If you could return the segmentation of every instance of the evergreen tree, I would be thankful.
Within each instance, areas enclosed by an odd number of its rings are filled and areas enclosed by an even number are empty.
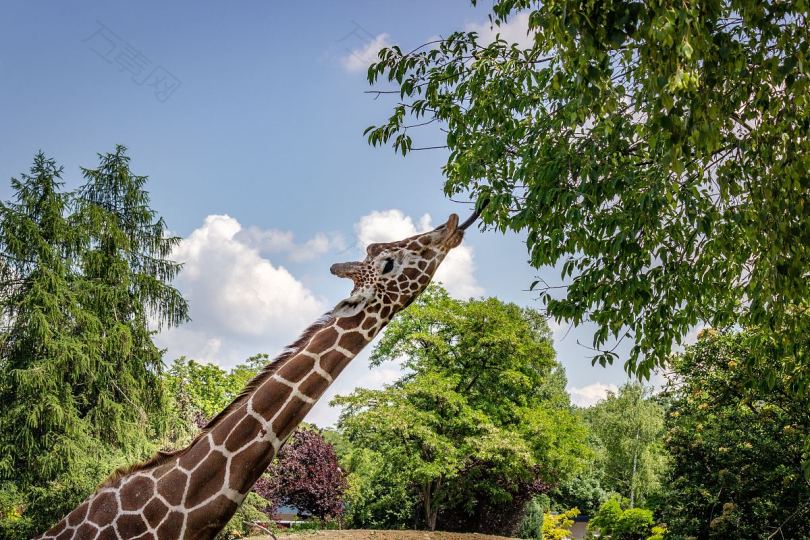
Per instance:
[[[112,153],[100,154],[98,169],[82,169],[86,182],[79,190],[76,202],[75,226],[87,233],[80,260],[82,279],[79,295],[82,305],[97,317],[100,331],[87,346],[95,368],[93,377],[84,390],[88,420],[96,428],[98,435],[117,445],[128,446],[137,443],[146,419],[155,417],[164,407],[159,376],[162,365],[161,352],[152,341],[150,323],[175,325],[187,320],[187,304],[178,291],[169,284],[182,267],[167,258],[180,239],[168,235],[165,223],[149,205],[149,195],[143,188],[148,178],[131,173],[125,147],[118,145]]]
[[[2,355],[0,359],[0,400],[5,406],[0,418],[0,478],[27,477],[30,481],[47,480],[66,468],[77,455],[90,450],[89,431],[82,414],[82,399],[77,393],[94,369],[86,350],[87,335],[96,331],[96,319],[81,308],[75,293],[75,277],[70,266],[80,240],[78,231],[70,226],[65,216],[70,197],[62,191],[61,168],[41,152],[36,155],[30,173],[10,181],[15,193],[15,202],[0,204],[0,243],[5,277],[2,282],[2,317],[6,326],[2,336]]]
[[[101,155],[99,168],[83,170],[87,183],[76,193],[63,192],[62,169],[39,152],[30,172],[10,182],[15,193],[13,202],[0,204],[0,360],[0,480],[0,538],[26,538],[48,526],[81,501],[111,470],[154,451],[171,409],[165,406],[161,352],[152,341],[152,327],[178,324],[187,318],[187,303],[169,283],[181,267],[166,258],[178,240],[166,234],[165,222],[149,207],[149,196],[143,189],[147,177],[132,175],[124,148],[119,146],[114,153]]]

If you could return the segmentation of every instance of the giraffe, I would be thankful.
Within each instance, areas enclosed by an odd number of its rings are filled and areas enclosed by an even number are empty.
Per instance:
[[[285,441],[328,387],[346,366],[398,312],[407,306],[424,290],[449,251],[461,243],[465,229],[478,218],[478,211],[459,227],[457,215],[452,214],[446,223],[431,231],[394,242],[369,244],[365,261],[333,264],[330,269],[333,275],[352,279],[354,286],[351,294],[303,332],[301,336],[248,383],[240,395],[206,425],[187,447],[173,452],[160,452],[149,461],[115,472],[99,489],[55,526],[38,538],[45,540],[211,539],[223,528]]]

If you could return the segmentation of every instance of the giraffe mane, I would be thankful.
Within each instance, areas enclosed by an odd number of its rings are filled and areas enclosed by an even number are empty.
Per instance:
[[[124,476],[147,469],[160,466],[171,459],[181,456],[198,442],[202,437],[206,436],[217,423],[226,417],[236,408],[265,381],[267,377],[272,376],[284,362],[296,354],[309,343],[315,333],[327,326],[332,318],[332,312],[328,311],[302,333],[297,340],[287,347],[276,357],[265,365],[260,372],[247,383],[243,389],[227,406],[205,424],[192,441],[182,448],[173,450],[161,450],[149,459],[138,464],[121,467],[117,469],[104,481],[99,486],[103,487],[113,484]]]

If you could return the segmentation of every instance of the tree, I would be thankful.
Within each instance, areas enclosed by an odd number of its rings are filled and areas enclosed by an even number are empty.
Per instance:
[[[593,465],[568,480],[557,485],[548,495],[553,504],[553,509],[558,510],[575,507],[580,509],[581,513],[590,516],[594,515],[598,508],[607,498],[607,494],[600,481],[602,471],[597,468],[597,463]]]
[[[66,470],[80,454],[94,451],[91,442],[93,430],[85,421],[87,406],[74,390],[82,387],[87,377],[93,377],[91,362],[85,346],[94,332],[95,318],[84,310],[78,301],[72,264],[80,243],[80,233],[72,229],[66,218],[70,195],[61,191],[62,168],[39,151],[29,172],[11,180],[16,200],[0,206],[0,244],[2,251],[4,278],[2,293],[3,322],[8,325],[3,332],[0,385],[0,402],[5,403],[0,419],[0,478],[10,481],[22,476],[33,482],[47,481]]]
[[[408,476],[393,463],[385,459],[383,455],[368,448],[356,446],[337,431],[323,430],[323,435],[335,448],[339,463],[346,476],[347,486],[344,495],[345,508],[343,517],[348,528],[361,529],[393,529],[402,528],[411,523],[416,503],[408,483]]]
[[[295,506],[302,514],[316,517],[320,519],[332,519],[341,516],[344,510],[343,498],[347,485],[346,478],[338,465],[337,456],[333,447],[317,432],[311,429],[300,429],[295,431],[291,439],[280,451],[278,457],[270,466],[265,476],[257,484],[255,491],[270,502],[271,512],[281,504],[289,504]]]
[[[93,313],[100,328],[97,339],[88,344],[95,372],[83,390],[88,400],[100,404],[87,414],[89,422],[104,429],[104,433],[118,433],[109,423],[111,419],[125,419],[133,426],[124,432],[131,433],[149,417],[156,418],[164,408],[160,373],[162,369],[162,353],[153,342],[150,318],[157,327],[178,325],[188,320],[188,306],[181,294],[170,284],[182,266],[168,258],[180,239],[169,234],[164,221],[149,205],[149,194],[143,189],[148,178],[131,172],[125,146],[117,145],[113,153],[100,154],[97,169],[81,169],[86,181],[77,193],[74,227],[86,231],[87,237],[78,262],[81,275],[79,300],[85,308]]]
[[[545,321],[536,312],[492,299],[461,301],[452,299],[441,289],[433,286],[392,322],[372,354],[372,364],[400,358],[407,371],[402,378],[383,390],[356,390],[353,394],[336,398],[334,402],[345,407],[338,427],[355,446],[372,450],[399,472],[419,501],[421,521],[429,530],[437,527],[467,530],[512,532],[519,525],[526,503],[536,494],[580,467],[586,453],[583,427],[571,413],[564,391],[565,378],[559,376]]]
[[[810,398],[800,398],[789,392],[790,377],[787,373],[778,378],[770,392],[751,387],[746,383],[752,375],[766,376],[770,363],[749,347],[759,339],[750,339],[750,333],[721,333],[711,330],[703,332],[697,343],[672,360],[673,376],[666,390],[671,405],[666,418],[665,444],[672,462],[660,506],[671,536],[675,538],[810,538]]]
[[[609,393],[606,399],[585,411],[591,430],[598,440],[601,455],[602,485],[627,497],[631,508],[644,501],[645,497],[659,489],[661,477],[665,470],[666,464],[665,454],[662,448],[664,409],[647,395],[642,385],[628,383],[621,387],[618,393]]]
[[[166,425],[165,398],[161,377],[161,351],[152,343],[149,319],[174,326],[186,318],[186,303],[169,282],[180,267],[166,258],[177,240],[167,236],[163,222],[149,207],[148,195],[142,188],[147,178],[132,176],[122,146],[115,153],[102,156],[99,170],[84,170],[89,182],[76,193],[62,192],[62,169],[40,152],[35,157],[31,172],[11,181],[15,201],[0,205],[0,306],[3,324],[0,360],[0,466],[0,498],[11,498],[20,514],[12,531],[0,519],[0,532],[9,537],[29,537],[78,504],[111,470],[153,452]]]
[[[633,339],[627,370],[647,378],[653,367],[663,365],[678,342],[701,320],[715,327],[762,327],[761,339],[775,348],[771,369],[791,373],[790,391],[806,392],[810,385],[810,361],[802,345],[810,333],[807,280],[810,267],[810,115],[808,2],[801,0],[778,2],[724,0],[708,3],[641,2],[630,0],[602,2],[496,0],[489,18],[494,28],[526,21],[530,43],[525,48],[499,39],[487,44],[474,32],[456,32],[407,52],[396,46],[383,49],[368,72],[369,83],[393,83],[377,92],[394,94],[400,99],[388,121],[366,130],[371,145],[390,143],[404,154],[414,149],[412,138],[416,125],[437,124],[446,134],[445,193],[467,193],[481,204],[490,201],[482,216],[493,228],[526,231],[531,263],[537,267],[558,265],[563,283],[535,282],[549,314],[558,320],[595,322],[595,361],[605,365],[617,358],[610,340]]]

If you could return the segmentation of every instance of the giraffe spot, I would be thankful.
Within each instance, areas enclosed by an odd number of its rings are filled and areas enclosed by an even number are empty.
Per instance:
[[[412,282],[409,287],[410,291],[416,292],[419,288],[419,283],[415,282]]]
[[[278,375],[291,382],[296,383],[305,377],[313,368],[315,360],[311,357],[301,355],[297,355],[289,360],[278,370]]]
[[[194,489],[188,493],[185,503],[186,507],[195,507],[218,492],[223,486],[225,478],[225,473],[226,459],[220,452],[213,452],[208,456],[192,474],[190,483],[194,485]]]
[[[418,268],[423,271],[424,271],[427,266],[427,265],[426,261],[422,260],[420,260],[417,264]]]
[[[110,525],[101,530],[95,540],[118,540],[118,535],[114,527]],[[126,538],[131,538],[131,536],[126,536],[126,533],[121,529],[121,534]]]
[[[132,538],[142,534],[147,531],[148,528],[141,515],[137,514],[126,514],[118,517],[116,524],[118,531],[123,538]]]
[[[427,284],[430,280],[430,276],[426,275],[427,274],[423,274],[418,278],[418,282],[423,286]]]
[[[274,455],[273,446],[268,442],[260,442],[252,445],[233,456],[231,460],[230,473],[228,480],[228,487],[242,493],[246,493],[252,486],[258,477],[268,466]]]
[[[320,362],[321,367],[333,377],[333,380],[348,362],[349,358],[340,352],[335,350],[332,350],[322,355]]]
[[[154,498],[145,506],[143,513],[150,527],[156,527],[161,521],[169,508],[158,498]]]
[[[86,501],[68,515],[67,520],[68,525],[75,526],[79,524],[85,517],[87,513],[89,507],[89,503],[90,502]]]
[[[123,510],[136,510],[141,508],[152,498],[154,491],[154,484],[153,480],[147,477],[137,476],[128,481],[121,490],[120,498],[122,503]]]
[[[303,381],[299,387],[299,391],[313,399],[318,399],[323,393],[329,385],[329,382],[317,373],[312,373]]]
[[[250,441],[256,438],[263,426],[252,416],[245,416],[239,423],[225,441],[225,447],[229,452],[233,452],[246,444]]]
[[[119,488],[126,475],[118,474],[114,474],[112,478],[107,480],[104,485],[104,487],[115,489]]]
[[[193,468],[198,463],[211,451],[211,447],[207,437],[201,437],[194,442],[192,446],[181,454],[179,458],[178,463],[181,467],[188,470]]]
[[[98,532],[98,528],[94,525],[90,523],[84,523],[77,529],[74,534],[74,538],[79,539],[87,539],[94,538]]]
[[[204,507],[196,510],[189,514],[187,525],[187,530],[196,532],[198,538],[206,538],[213,537],[228,522],[239,505],[224,496],[220,496]]]
[[[435,271],[436,267],[436,262],[435,260],[431,260],[428,265],[426,270],[425,271],[428,275],[432,275]]]
[[[362,310],[354,316],[345,318],[341,318],[337,320],[337,325],[342,329],[352,329],[358,327],[361,323],[365,315]]]
[[[367,316],[364,320],[361,327],[363,330],[367,330],[372,328],[373,327],[377,324],[378,320],[376,317],[371,316]]]
[[[175,463],[175,459],[167,459],[160,464],[155,466],[151,470],[151,476],[156,479],[159,479],[170,471],[174,467]]]
[[[175,468],[157,483],[157,492],[170,504],[175,506],[181,503],[183,494],[186,488],[188,480],[188,474]]]
[[[252,400],[253,409],[265,418],[270,418],[275,412],[287,399],[292,391],[290,387],[272,379],[271,378],[259,387],[253,395]]]
[[[178,538],[183,521],[183,514],[176,511],[172,511],[163,523],[157,530],[157,538]]]
[[[365,345],[366,341],[365,336],[359,332],[355,331],[351,331],[343,334],[338,343],[340,347],[352,352],[356,352]]]
[[[429,245],[431,241],[430,238],[426,236],[422,236],[418,241],[421,245],[425,246]]]
[[[71,529],[64,529],[57,537],[56,535],[56,540],[69,540],[72,538],[74,531]]]
[[[403,270],[403,274],[409,279],[414,280],[418,278],[421,272],[420,273],[418,269],[412,267],[408,267]]]
[[[380,313],[380,317],[384,320],[388,318],[391,313],[391,307],[386,305],[381,309]]]
[[[246,409],[246,405],[243,403],[233,409],[225,416],[216,420],[216,423],[211,426],[209,430],[213,444],[218,446],[222,444],[227,436],[245,413]]]
[[[95,497],[90,506],[88,520],[98,525],[107,525],[113,521],[118,512],[118,504],[113,493],[107,492]]]
[[[328,348],[335,343],[338,337],[338,332],[331,326],[318,331],[310,343],[307,349],[313,352],[318,352]]]
[[[272,424],[272,428],[278,437],[283,440],[303,419],[310,407],[303,406],[303,404],[296,402],[288,405],[278,413]]]

